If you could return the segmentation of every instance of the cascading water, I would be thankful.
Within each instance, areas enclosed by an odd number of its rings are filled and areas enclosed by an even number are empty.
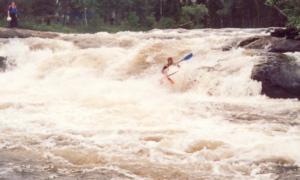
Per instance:
[[[11,39],[0,45],[0,56],[7,57],[11,65],[6,72],[0,75],[0,179],[73,179],[232,179],[274,179],[289,175],[290,171],[296,172],[300,164],[300,102],[296,100],[273,99],[260,95],[261,83],[251,79],[251,70],[260,58],[250,51],[238,48],[223,52],[221,48],[233,40],[263,34],[264,30],[242,29],[227,29],[219,30],[205,29],[188,31],[184,30],[155,30],[145,33],[122,32],[115,34],[102,33],[75,35],[62,35],[57,39],[41,39],[37,38],[19,39]],[[161,68],[169,56],[179,59],[190,52],[194,54],[193,60],[181,63],[180,71],[171,78],[176,82],[174,86],[162,81]],[[300,58],[300,54],[293,54],[296,58]]]

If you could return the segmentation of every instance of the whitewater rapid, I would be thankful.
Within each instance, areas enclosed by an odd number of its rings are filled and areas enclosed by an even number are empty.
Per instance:
[[[105,33],[87,34],[61,34],[57,39],[47,39],[35,38],[2,40],[0,44],[0,56],[7,57],[9,62],[8,70],[0,74],[0,179],[136,179],[274,179],[288,176],[290,172],[299,174],[300,158],[300,102],[294,99],[271,99],[261,94],[261,83],[250,79],[252,68],[261,58],[251,51],[240,48],[234,48],[229,51],[222,51],[222,47],[243,38],[266,34],[264,29],[224,29],[178,30],[155,30],[148,32],[122,32],[114,34]],[[179,59],[191,52],[195,55],[192,60],[181,63],[180,71],[172,77],[176,85],[171,85],[162,80],[161,69],[169,56]],[[300,61],[300,53],[290,54]]]

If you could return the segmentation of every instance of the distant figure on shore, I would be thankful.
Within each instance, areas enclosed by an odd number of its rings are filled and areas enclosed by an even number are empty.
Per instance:
[[[113,25],[115,24],[116,15],[115,11],[113,11],[110,18],[110,24]]]
[[[7,20],[9,21],[9,26],[10,28],[14,28],[18,26],[17,11],[17,7],[15,2],[13,1],[8,7],[8,16]]]

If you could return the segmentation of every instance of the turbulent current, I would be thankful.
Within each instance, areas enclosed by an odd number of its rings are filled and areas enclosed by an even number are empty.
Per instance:
[[[251,79],[252,68],[261,58],[251,51],[240,48],[234,48],[229,51],[222,51],[222,47],[240,39],[256,35],[264,35],[264,30],[260,29],[178,30],[155,30],[148,32],[121,32],[114,34],[105,33],[87,34],[60,34],[58,38],[52,39],[31,38],[2,40],[0,46],[0,56],[7,57],[9,64],[8,69],[0,75],[0,179],[159,179],[282,179],[286,178],[295,179],[300,177],[300,101],[293,99],[272,99],[261,95],[262,84]],[[191,51],[195,55],[191,60],[182,62],[178,73],[173,76],[174,86],[163,79],[161,70],[169,56],[179,60]],[[300,53],[290,54],[300,61]]]

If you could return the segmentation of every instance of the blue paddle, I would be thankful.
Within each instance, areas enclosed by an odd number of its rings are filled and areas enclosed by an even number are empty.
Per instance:
[[[192,59],[193,55],[193,53],[191,53],[187,55],[182,59],[175,64],[177,65],[182,62],[184,61],[188,61]],[[167,76],[169,77],[179,72],[177,71],[173,73]]]
[[[183,59],[176,63],[177,64],[179,64],[181,62],[190,60],[193,56],[193,53],[189,53],[191,54],[186,55]]]

